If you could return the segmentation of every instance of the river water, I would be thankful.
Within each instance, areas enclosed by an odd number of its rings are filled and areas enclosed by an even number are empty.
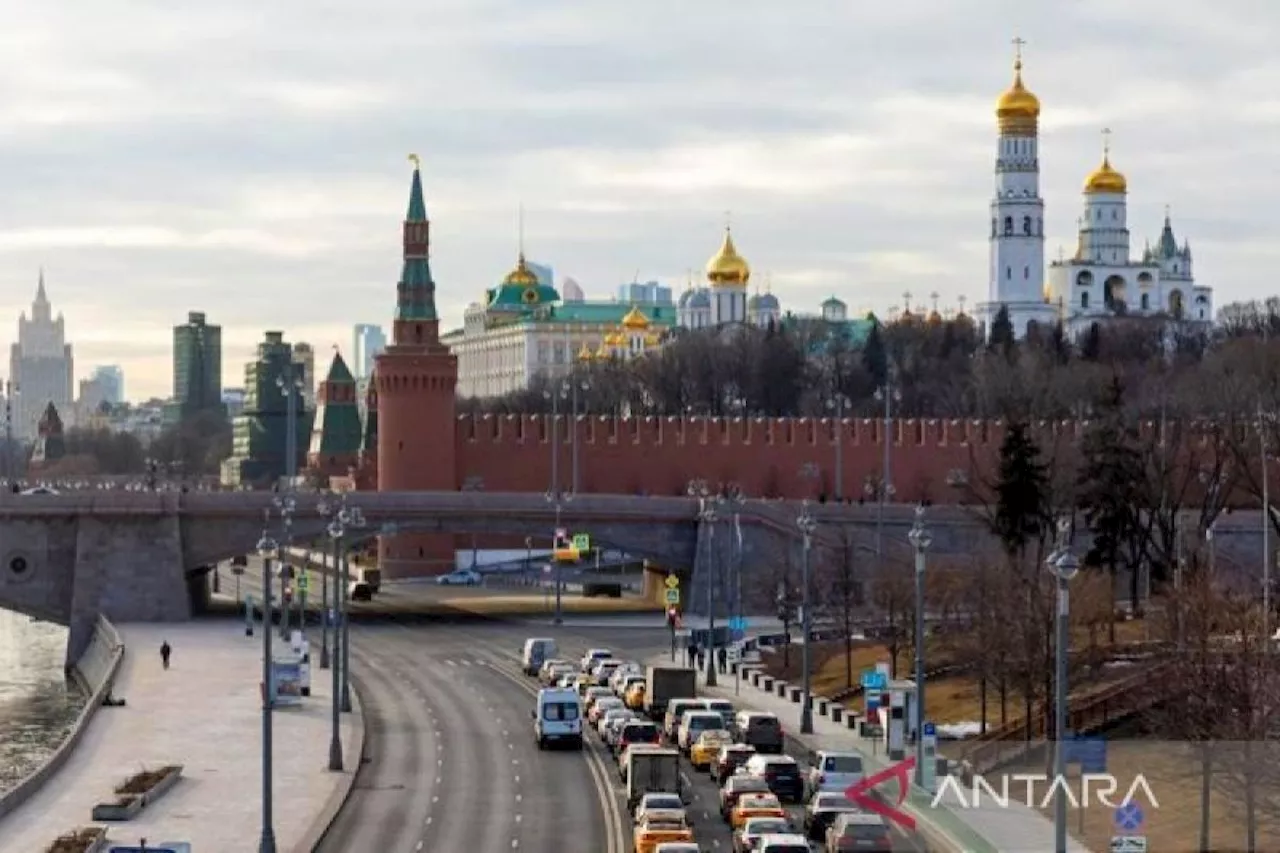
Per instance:
[[[7,791],[50,756],[66,736],[86,700],[81,692],[65,678],[63,667],[67,628],[49,623],[35,622],[22,615],[0,609],[0,792]]]

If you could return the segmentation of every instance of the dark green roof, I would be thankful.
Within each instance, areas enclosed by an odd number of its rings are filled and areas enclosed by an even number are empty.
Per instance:
[[[354,383],[355,379],[339,352],[335,354],[325,381],[331,383]]]
[[[378,414],[373,395],[371,393],[368,399],[369,405],[366,406],[361,445],[361,449],[367,454],[376,454],[378,439]]]
[[[555,322],[567,322],[617,324],[633,308],[633,303],[613,302],[571,302],[558,304],[543,319]],[[667,326],[674,326],[677,320],[675,305],[656,305],[640,303],[635,305],[654,325]]]
[[[414,222],[420,222],[427,221],[421,178],[419,169],[415,168],[412,178],[410,197],[405,221]]]

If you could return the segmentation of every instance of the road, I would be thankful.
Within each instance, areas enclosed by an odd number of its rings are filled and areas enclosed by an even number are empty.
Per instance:
[[[400,851],[450,850],[484,853],[513,850],[560,853],[567,848],[614,853],[631,851],[631,826],[614,760],[592,735],[584,752],[539,752],[532,739],[530,714],[537,685],[518,671],[520,645],[527,635],[556,636],[564,657],[577,657],[589,646],[607,646],[639,660],[669,647],[664,629],[620,627],[575,627],[572,619],[563,627],[474,622],[429,624],[387,621],[353,625],[353,669],[369,719],[366,759],[351,799],[321,849],[325,853],[359,850]],[[694,796],[689,811],[698,842],[708,851],[732,851],[731,831],[718,816],[718,791],[707,775],[686,769]],[[924,849],[902,837],[901,850]],[[803,755],[798,744],[791,743],[792,754]]]

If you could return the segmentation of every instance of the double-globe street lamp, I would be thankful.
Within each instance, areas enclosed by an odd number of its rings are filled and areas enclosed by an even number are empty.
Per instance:
[[[348,527],[362,527],[363,520],[359,507],[351,508],[346,507],[345,492],[337,508],[333,513],[326,530],[332,541],[334,597],[342,633],[336,624],[333,634],[333,666],[331,672],[331,736],[329,754],[329,771],[340,772],[344,770],[340,729],[340,713],[343,709],[344,695],[349,703],[349,693],[344,691],[344,687],[349,690],[348,672],[349,654],[344,636],[349,637],[346,633],[346,594],[338,587],[345,575],[339,576],[339,564],[346,566],[345,539]],[[323,620],[328,621],[327,604]]]
[[[882,568],[884,555],[883,546],[883,534],[885,505],[893,498],[895,491],[892,479],[891,459],[892,429],[894,415],[893,404],[902,402],[901,390],[896,386],[891,372],[885,379],[885,384],[874,392],[875,399],[883,403],[882,464],[879,485],[873,490],[877,501],[876,540],[877,569]],[[872,496],[872,484],[868,481],[866,489],[868,496]]]
[[[834,443],[835,463],[835,475],[834,480],[835,500],[843,503],[844,495],[844,470],[842,449],[845,413],[852,404],[850,399],[844,394],[837,392],[828,399],[826,405],[835,414],[835,439]]]
[[[553,625],[563,625],[562,595],[562,563],[556,556],[555,540],[553,535],[553,545],[551,557],[554,567],[554,608]],[[560,531],[563,505],[572,501],[574,497],[573,492],[564,492],[557,489],[551,489],[545,495],[546,500],[553,505],[555,514],[554,524],[556,533]]]
[[[279,563],[282,559],[280,542],[270,536],[265,527],[256,548],[263,561],[263,665],[261,690],[262,696],[262,823],[258,853],[276,853],[276,842],[273,824],[273,777],[272,716],[275,684],[274,679],[270,621],[273,609],[271,586],[272,557]],[[288,529],[297,504],[291,496],[276,498],[273,503],[279,512],[282,528]],[[270,515],[269,508],[264,514],[269,527]]]
[[[706,558],[704,564],[704,571],[707,589],[708,624],[706,666],[706,685],[712,687],[717,685],[716,660],[715,610],[717,602],[715,593],[719,578],[716,566],[714,547],[714,532],[717,519],[716,503],[719,497],[712,494],[705,480],[691,480],[687,487],[687,493],[698,501],[698,518],[700,525],[705,525],[707,533]],[[697,553],[695,549],[695,571],[697,560]]]
[[[1055,730],[1054,768],[1055,779],[1065,779],[1066,769],[1067,678],[1069,647],[1069,583],[1079,571],[1080,563],[1071,548],[1071,519],[1063,518],[1058,522],[1059,536],[1058,548],[1046,559],[1046,565],[1057,581],[1056,643],[1055,656],[1056,669],[1054,726]],[[1067,853],[1067,807],[1066,794],[1060,787],[1055,793],[1054,818],[1055,853]]]
[[[734,603],[733,612],[739,624],[745,628],[743,598],[742,573],[744,555],[742,530],[740,521],[741,511],[747,499],[740,486],[735,483],[726,484],[723,502],[731,514],[735,539],[734,564],[733,569]],[[734,667],[735,683],[735,696],[740,694],[741,665]]]
[[[299,366],[290,361],[284,373],[276,377],[275,384],[285,398],[286,404],[285,467],[286,488],[289,493],[294,492],[297,476],[297,404],[304,388],[304,381],[298,374]],[[286,567],[282,560],[280,567],[281,598],[282,610],[281,630],[283,638],[288,639],[290,603],[287,594],[289,579],[292,573],[292,567]],[[284,540],[284,547],[291,547],[291,533],[286,529]],[[298,593],[295,583],[294,595]]]
[[[811,686],[811,656],[812,634],[810,565],[810,556],[813,535],[817,528],[817,520],[811,515],[809,500],[802,500],[800,513],[796,520],[796,525],[802,537],[802,600],[801,627],[803,639],[802,654],[802,698],[800,722],[800,730],[802,734],[813,734],[813,726]]]
[[[934,538],[924,523],[925,507],[919,506],[916,510],[916,517],[908,538],[914,550],[915,564],[915,619],[914,630],[916,695],[914,701],[914,723],[916,743],[916,757],[915,780],[917,786],[924,787],[926,783],[924,737],[925,705],[925,590],[926,556]]]

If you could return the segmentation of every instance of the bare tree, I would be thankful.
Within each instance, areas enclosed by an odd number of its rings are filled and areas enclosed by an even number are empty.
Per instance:
[[[863,563],[857,559],[858,544],[849,528],[839,527],[835,533],[834,542],[823,549],[818,562],[817,587],[824,591],[819,598],[820,612],[834,619],[839,626],[844,640],[845,674],[845,690],[852,690],[855,682],[853,659],[854,636],[857,626],[858,614],[864,603],[864,579],[861,573]]]

